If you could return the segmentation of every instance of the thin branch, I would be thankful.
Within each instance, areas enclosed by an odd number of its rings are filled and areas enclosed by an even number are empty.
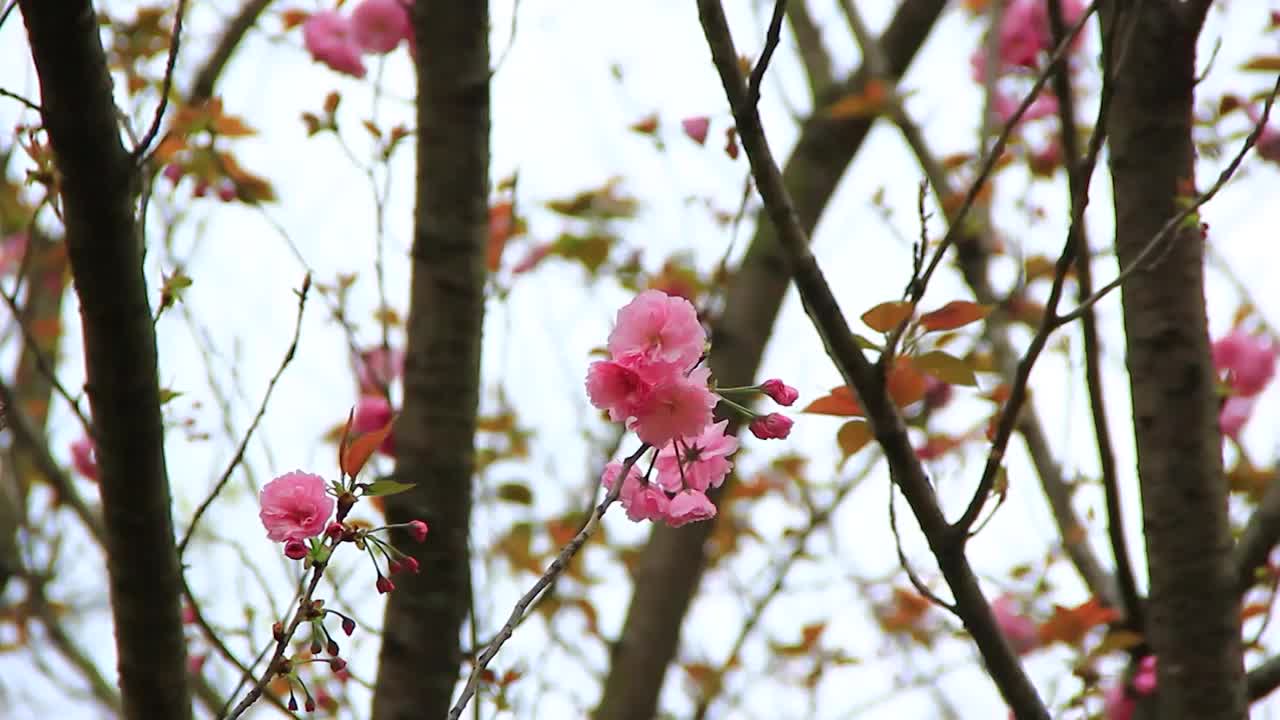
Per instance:
[[[748,102],[753,105],[757,103],[760,97],[760,91],[764,76],[767,70],[773,54],[781,40],[781,26],[786,13],[787,0],[775,0],[773,12],[766,35],[766,41],[760,57],[750,73],[748,88]]]
[[[718,0],[698,0],[699,17],[763,201],[769,217],[777,231],[780,248],[788,260],[801,299],[830,356],[867,413],[877,440],[889,461],[891,476],[908,500],[953,595],[957,609],[986,662],[988,671],[1019,720],[1049,720],[1048,712],[997,625],[964,553],[964,543],[948,526],[931,483],[915,455],[901,417],[874,368],[856,344],[848,324],[808,246],[808,240],[770,150],[759,117],[737,63],[737,55],[723,8]]]
[[[1251,516],[1235,548],[1233,563],[1238,591],[1242,594],[1258,583],[1258,571],[1266,565],[1271,551],[1280,540],[1280,480],[1272,478],[1256,509]]]
[[[41,112],[41,107],[37,104],[23,96],[0,87],[0,97],[6,97],[15,100],[28,108],[38,113]]]
[[[66,402],[79,421],[85,433],[92,435],[92,423],[80,408],[78,400],[72,396],[59,379],[50,358],[40,351],[40,344],[32,331],[23,320],[21,311],[17,304],[16,297],[0,289],[0,295],[13,316],[23,336],[24,343],[34,359],[38,370],[50,383],[55,390]]]
[[[39,618],[52,644],[65,660],[75,668],[85,679],[94,698],[117,714],[121,707],[121,699],[114,683],[107,680],[94,662],[66,631],[62,626],[54,610],[50,605],[44,591],[46,578],[29,573],[25,577],[28,590],[28,605],[35,616]]]
[[[815,101],[829,87],[835,82],[832,72],[833,63],[829,53],[823,44],[821,30],[810,14],[805,0],[796,0],[787,6],[787,18],[796,42],[798,53],[805,70],[811,96]]]
[[[1132,275],[1143,268],[1156,250],[1178,230],[1188,218],[1197,214],[1199,208],[1212,199],[1234,175],[1248,152],[1255,144],[1268,122],[1271,110],[1280,91],[1280,74],[1265,102],[1263,111],[1253,131],[1249,134],[1240,150],[1211,186],[1197,197],[1188,201],[1185,207],[1168,220],[1139,253],[1137,257],[1112,280],[1081,302],[1077,308],[1056,318],[1057,325],[1065,324],[1079,317],[1089,308],[1121,285]]]
[[[196,73],[188,101],[192,103],[197,103],[211,98],[217,81],[243,38],[270,4],[272,0],[248,0],[227,25],[218,39],[213,51]]]
[[[150,126],[135,146],[132,152],[133,160],[140,164],[158,133],[169,102],[176,62],[179,49],[187,0],[178,0],[175,12],[174,24],[170,36],[170,45],[161,87],[159,103]]]
[[[1250,701],[1257,701],[1262,699],[1280,686],[1280,655],[1269,659],[1247,672],[1246,679],[1247,695]]]
[[[651,447],[647,444],[642,444],[639,449],[625,460],[613,487],[595,509],[589,520],[570,542],[561,549],[557,556],[529,590],[517,601],[507,621],[476,659],[462,693],[449,712],[448,720],[458,720],[476,691],[483,672],[523,619],[529,607],[540,594],[553,583],[567,567],[595,530],[611,505],[618,499],[625,480],[644,453]]]
[[[304,277],[302,288],[298,292],[298,307],[292,340],[279,366],[269,382],[258,411],[246,431],[234,455],[218,481],[205,499],[200,504],[194,514],[186,532],[177,547],[179,558],[183,557],[186,549],[195,533],[199,521],[229,481],[231,476],[242,461],[252,436],[264,416],[274,388],[293,359],[299,344],[306,301],[311,285],[311,277],[309,273]]]

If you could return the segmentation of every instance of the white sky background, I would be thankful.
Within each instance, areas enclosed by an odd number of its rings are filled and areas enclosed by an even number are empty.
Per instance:
[[[650,270],[672,251],[690,250],[704,269],[714,266],[731,239],[692,198],[710,198],[716,209],[736,210],[747,165],[720,152],[729,116],[691,1],[521,0],[514,44],[493,84],[493,179],[519,171],[519,202],[536,240],[552,240],[564,223],[540,205],[621,176],[624,189],[642,202],[638,219],[618,226],[628,246],[642,248]],[[175,234],[172,257],[159,246],[168,183],[161,181],[150,228],[149,280],[154,291],[177,258],[194,278],[185,305],[213,340],[213,375],[232,399],[236,440],[248,424],[290,340],[304,267],[271,224],[283,227],[320,283],[357,271],[352,317],[375,342],[374,215],[369,186],[329,135],[306,139],[298,114],[317,110],[329,89],[342,91],[343,137],[362,158],[378,62],[371,58],[368,81],[352,81],[311,62],[296,31],[281,34],[274,16],[249,36],[219,86],[228,112],[243,116],[261,134],[230,145],[243,165],[272,179],[281,199],[263,211],[191,197],[185,184],[176,197],[190,215]],[[870,604],[886,592],[832,579],[892,577],[898,568],[885,513],[887,478],[878,468],[809,545],[822,560],[798,565],[745,653],[745,671],[729,675],[728,690],[745,701],[713,717],[838,718],[889,691],[906,666],[892,641],[877,631]],[[590,348],[603,344],[614,312],[628,297],[607,279],[585,286],[582,268],[553,261],[516,280],[510,299],[488,304],[484,369],[488,389],[500,381],[524,424],[537,430],[527,465],[500,464],[479,480],[481,497],[505,480],[528,480],[537,498],[533,510],[481,501],[475,513],[475,543],[483,546],[515,520],[539,520],[583,505],[596,459],[582,433],[607,437],[581,390]],[[895,129],[878,123],[831,203],[814,238],[815,250],[849,317],[899,294],[910,270],[906,239],[918,236],[915,202],[920,172]],[[356,399],[344,341],[318,293],[312,292],[298,355],[277,388],[247,463],[258,483],[295,468],[334,475],[333,450],[319,440]],[[161,384],[185,394],[167,408],[174,421],[189,417],[214,440],[197,440],[175,427],[167,445],[180,529],[235,449],[223,432],[198,344],[181,313],[160,320]],[[904,80],[911,110],[938,154],[973,150],[981,99],[967,64],[981,27],[951,8]],[[771,576],[760,571],[791,547],[783,532],[807,522],[793,501],[760,502],[752,519],[763,540],[744,541],[741,555],[708,575],[685,629],[680,658],[720,663],[737,633],[743,608],[736,587],[758,596]],[[1280,306],[1269,286],[1277,208],[1266,201],[1278,170],[1255,162],[1204,211],[1212,240],[1273,325],[1280,325]],[[494,664],[530,672],[513,690],[523,717],[576,717],[598,699],[591,673],[607,669],[607,652],[595,639],[580,643],[581,657],[548,645],[544,624],[533,621],[519,631]],[[1028,464],[1015,452],[1009,501],[970,548],[970,558],[995,591],[1015,564],[1038,561],[1054,541],[1053,524]],[[1072,353],[1044,356],[1033,377],[1037,405],[1068,475],[1097,473],[1075,335],[1062,332]],[[1235,0],[1213,15],[1202,41],[1202,64],[1219,37],[1224,41],[1201,96],[1215,98],[1226,87],[1247,95],[1269,84],[1268,76],[1236,73],[1242,59],[1274,48],[1263,29],[1270,4]],[[759,379],[778,376],[799,387],[802,405],[840,382],[792,292],[786,301]],[[270,607],[239,556],[220,548],[194,554],[192,578],[209,611],[224,625],[244,627],[243,604],[256,607],[255,643],[267,639]],[[1024,193],[1049,216],[1035,225],[1017,208],[1026,180],[1017,170],[1000,177],[995,218],[1008,243],[1055,257],[1065,234],[1065,183],[1036,181]],[[1130,544],[1140,568],[1142,548],[1117,301],[1100,303],[1108,402],[1127,503]],[[288,602],[287,563],[264,537],[244,472],[239,472],[202,528],[235,540],[273,582],[276,607]],[[107,671],[114,667],[100,555],[66,550],[65,571],[50,592],[96,609],[72,626]],[[822,646],[860,657],[864,663],[829,674],[808,706],[805,694],[771,678],[798,678],[808,667],[769,668],[765,639],[795,642],[804,623],[831,618]],[[413,148],[407,144],[394,157],[385,239],[388,293],[394,308],[406,310],[412,213]],[[963,718],[1004,718],[1003,705],[966,645],[944,642],[937,654],[909,653],[917,670],[968,664],[936,685]],[[0,654],[0,688],[11,701],[6,717],[99,717],[99,710],[26,671],[29,655]],[[784,34],[760,102],[775,157],[784,158],[797,135],[791,112],[807,112],[807,92],[790,37]],[[764,443],[747,438],[739,465],[749,472],[784,450],[811,454],[814,480],[835,472],[834,419],[800,415],[791,439]],[[365,562],[344,551],[333,567],[356,574],[338,593],[362,621],[351,647],[357,676],[372,678],[381,605]],[[504,561],[490,561],[476,574],[480,636],[489,636],[533,577],[512,578]],[[192,3],[178,76],[182,89],[236,2]],[[0,28],[0,87],[38,97],[19,15]],[[602,583],[593,590],[606,637],[619,630],[629,591],[624,570],[596,553],[588,564]],[[412,122],[413,72],[403,48],[385,62],[380,119]],[[955,514],[981,471],[977,450],[933,465],[944,502]],[[1064,650],[1047,650],[1027,662],[1047,700],[1061,702],[1076,692]],[[740,53],[757,54],[768,18],[764,3],[727,2]],[[810,2],[841,72],[858,56],[832,1]],[[1244,434],[1254,462],[1272,459],[1278,403],[1273,389]],[[943,717],[927,687],[870,708],[864,718]],[[1225,333],[1239,301],[1230,283],[1214,273],[1209,286],[1211,328]],[[1097,172],[1089,220],[1095,248],[1109,245],[1109,180]],[[69,388],[82,385],[77,309],[69,302],[62,378]],[[898,504],[909,555],[927,578],[937,577],[904,503]],[[662,706],[680,717],[690,709],[683,672],[670,671]],[[680,134],[679,119],[703,113],[713,118],[707,147],[699,148]],[[947,272],[931,285],[925,308],[966,296],[960,279]],[[512,5],[498,0],[494,6],[494,56],[507,49]],[[1083,591],[1064,565],[1052,574],[1064,606],[1084,601]],[[657,111],[665,153],[626,126]],[[51,439],[58,458],[78,432],[61,406]],[[966,426],[986,404],[960,402],[942,420],[954,431]],[[897,3],[861,2],[868,23],[882,29]],[[0,128],[35,120],[12,101],[0,101]],[[610,538],[641,540],[645,529],[610,516]],[[1079,492],[1079,508],[1102,514],[1101,492],[1095,486]],[[555,631],[571,646],[582,622],[570,612]],[[894,211],[888,225],[869,202],[878,188]],[[1206,161],[1199,170],[1202,188],[1216,176],[1219,165]],[[225,679],[231,669],[212,657],[209,671]],[[1102,260],[1098,285],[1114,274],[1114,262]],[[112,15],[128,17],[132,2],[114,2]],[[751,238],[748,221],[735,242],[739,252]],[[842,472],[845,478],[871,454],[867,449]],[[538,676],[554,684],[539,698]],[[515,243],[508,262],[522,256],[525,245]],[[368,715],[361,701],[351,717]]]

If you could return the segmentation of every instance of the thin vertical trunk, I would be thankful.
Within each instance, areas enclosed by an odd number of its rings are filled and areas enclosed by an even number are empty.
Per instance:
[[[417,190],[403,411],[396,426],[398,480],[418,484],[414,490],[388,498],[387,513],[392,523],[425,518],[432,531],[425,544],[419,546],[403,535],[396,538],[399,547],[419,559],[422,574],[396,577],[397,589],[389,595],[373,710],[374,720],[402,720],[446,717],[460,668],[459,632],[471,603],[468,536],[474,463],[474,437],[480,385],[480,356],[484,298],[490,119],[489,86],[488,14],[487,1],[437,2],[418,0],[412,14],[418,54]]]
[[[174,543],[157,372],[157,349],[143,268],[143,244],[134,204],[140,176],[134,159],[121,142],[118,116],[94,7],[87,0],[55,2],[24,0],[20,2],[41,90],[41,117],[56,159],[69,258],[82,316],[88,396],[95,428],[110,588],[124,718],[191,718],[190,697],[185,670],[185,644],[179,608],[180,569]]]
[[[1146,636],[1158,659],[1159,717],[1163,720],[1242,720],[1247,713],[1231,540],[1227,515],[1227,488],[1221,465],[1221,442],[1203,287],[1203,242],[1196,227],[1183,227],[1121,289],[1150,585]],[[1107,122],[1116,213],[1116,251],[1121,268],[1129,267],[1164,224],[1181,209],[1180,201],[1194,193],[1194,152],[1192,129],[1196,43],[1200,22],[1190,3],[1165,0],[1131,4],[1120,14],[1112,2],[1102,16],[1109,57],[1120,59],[1113,69],[1114,101]]]

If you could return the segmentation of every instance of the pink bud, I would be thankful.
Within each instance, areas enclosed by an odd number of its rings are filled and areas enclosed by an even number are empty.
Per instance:
[[[699,145],[704,145],[709,131],[709,118],[705,116],[697,116],[684,119],[680,122],[684,132],[687,136]]]
[[[306,545],[300,540],[293,539],[286,542],[284,549],[285,556],[294,560],[300,560],[307,556],[309,551]]]
[[[785,406],[791,406],[798,398],[798,390],[785,384],[779,379],[774,378],[766,381],[760,385],[761,391],[780,405]]]
[[[329,663],[332,670],[336,672],[344,670],[347,666],[347,662],[343,659],[334,657],[329,662]]]
[[[412,520],[408,525],[408,529],[414,539],[420,543],[425,542],[428,532],[428,526],[423,520]]]
[[[342,629],[347,636],[351,636],[354,632],[356,628],[356,622],[351,618],[345,616],[342,620]]]
[[[794,422],[788,417],[779,413],[771,413],[767,415],[758,416],[750,422],[749,428],[753,435],[762,440],[773,439],[782,439],[788,436]]]
[[[343,524],[339,522],[333,522],[325,529],[325,535],[329,538],[336,541],[340,540],[346,530]]]
[[[87,479],[96,481],[98,477],[98,467],[95,444],[92,439],[83,436],[70,444],[72,463],[76,470]]]
[[[304,710],[307,712],[314,712],[316,709],[316,705],[314,701],[311,697],[306,697],[304,704]]]
[[[181,179],[183,175],[183,171],[182,167],[175,163],[168,163],[162,171],[163,176],[173,184],[177,184]]]
[[[396,585],[386,576],[379,575],[375,585],[376,589],[379,594],[385,594],[394,590]]]
[[[398,571],[404,573],[418,574],[420,571],[420,566],[418,562],[415,558],[406,556],[399,561]]]
[[[231,182],[225,182],[219,185],[217,193],[219,199],[223,202],[231,202],[238,198],[238,194],[235,185]]]

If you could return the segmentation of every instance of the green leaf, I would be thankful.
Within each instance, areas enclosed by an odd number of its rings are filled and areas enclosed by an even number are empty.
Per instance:
[[[400,493],[414,488],[416,485],[412,483],[405,483],[389,480],[379,480],[363,486],[363,497],[375,497],[392,495]]]
[[[853,333],[853,338],[857,346],[862,349],[867,350],[882,351],[881,347],[869,339],[857,333]]]
[[[160,394],[160,404],[163,405],[176,398],[184,394],[180,391],[176,391],[166,388],[161,388],[159,392]]]
[[[497,497],[505,501],[523,505],[531,505],[533,500],[532,490],[526,485],[521,483],[507,483],[500,486],[497,490]]]
[[[918,370],[946,383],[955,385],[976,386],[977,382],[974,370],[966,361],[939,350],[935,350],[921,355],[914,358],[915,365]]]

